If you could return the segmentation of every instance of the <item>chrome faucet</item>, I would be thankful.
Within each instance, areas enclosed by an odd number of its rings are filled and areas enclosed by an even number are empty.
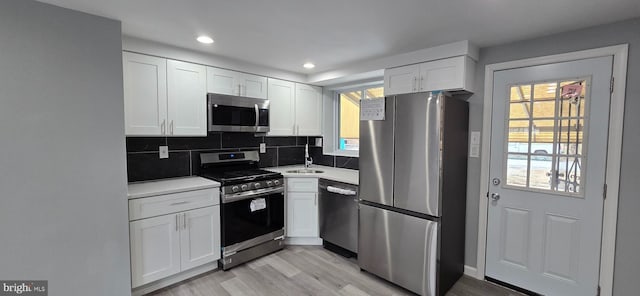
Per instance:
[[[313,159],[309,156],[308,145],[307,143],[305,146],[305,168],[310,168],[313,162]]]

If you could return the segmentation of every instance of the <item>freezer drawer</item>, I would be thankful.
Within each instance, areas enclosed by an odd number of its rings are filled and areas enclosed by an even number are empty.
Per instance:
[[[361,203],[359,218],[359,243],[358,261],[360,268],[392,282],[420,295],[436,296],[436,275],[437,251],[439,228],[439,223],[367,205]]]

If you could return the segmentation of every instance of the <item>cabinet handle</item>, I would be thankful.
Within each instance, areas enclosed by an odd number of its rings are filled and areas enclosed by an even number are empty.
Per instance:
[[[241,84],[238,84],[238,94],[240,97],[241,93]]]
[[[186,213],[184,213],[183,216],[183,225],[184,229],[187,229],[187,222]]]
[[[417,79],[418,78],[414,76],[414,78],[412,86],[412,90],[415,91],[416,89]]]
[[[173,135],[174,133],[174,120],[171,120],[170,127],[170,134]]]
[[[171,203],[170,206],[180,205],[189,203],[189,201],[183,201],[179,202]]]
[[[166,119],[163,119],[163,122],[161,124],[161,134],[164,135],[165,135],[165,131]]]
[[[178,217],[178,213],[177,215],[176,213],[175,218],[176,232],[179,231],[179,226]]]
[[[420,89],[421,90],[423,90],[425,86],[424,85],[424,76],[421,76]]]

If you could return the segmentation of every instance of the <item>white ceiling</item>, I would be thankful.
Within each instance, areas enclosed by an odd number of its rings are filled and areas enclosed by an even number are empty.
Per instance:
[[[556,33],[640,16],[640,1],[636,0],[315,0],[108,0],[41,0],[55,5],[122,20],[123,34],[245,61],[278,69],[308,74],[330,70],[361,61],[404,53],[461,40],[468,40],[481,47]],[[210,35],[217,42],[208,46],[200,44],[194,39],[200,34]],[[308,61],[314,62],[317,66],[313,71],[302,68],[302,64]]]

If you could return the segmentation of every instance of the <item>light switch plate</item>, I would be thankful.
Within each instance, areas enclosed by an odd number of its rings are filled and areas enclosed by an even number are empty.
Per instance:
[[[264,143],[260,143],[259,148],[259,152],[262,153],[266,153],[266,144]]]
[[[159,146],[159,158],[161,159],[165,159],[169,158],[168,147],[169,146]]]
[[[470,144],[475,145],[479,145],[480,143],[480,132],[478,131],[472,131],[471,133]]]

